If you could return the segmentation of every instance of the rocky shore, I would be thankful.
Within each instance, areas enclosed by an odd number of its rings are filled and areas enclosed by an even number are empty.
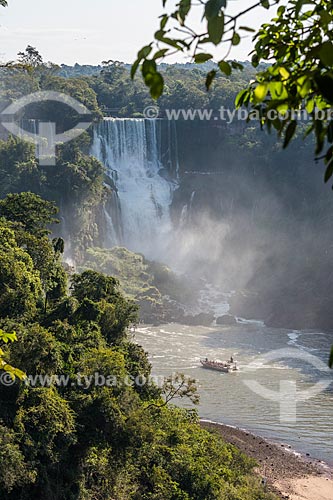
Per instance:
[[[202,420],[201,425],[206,429],[216,432],[222,436],[225,441],[234,445],[247,455],[255,459],[258,465],[257,472],[267,484],[267,489],[276,494],[280,499],[299,500],[332,500],[333,496],[333,471],[323,462],[296,454],[287,444],[278,445],[270,442],[260,437],[240,429],[225,425]]]

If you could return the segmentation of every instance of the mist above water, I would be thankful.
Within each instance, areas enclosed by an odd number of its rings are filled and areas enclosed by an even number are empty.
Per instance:
[[[222,152],[234,140],[225,136],[219,164],[216,163],[218,144],[212,142],[206,150],[205,163],[201,167],[195,152],[201,131],[179,137],[178,125],[167,123],[161,120],[117,119],[106,119],[95,126],[92,153],[106,166],[109,178],[118,200],[119,213],[109,209],[105,218],[108,222],[106,246],[122,245],[151,259],[167,263],[175,270],[210,281],[226,290],[238,290],[249,289],[259,295],[260,307],[257,302],[249,313],[253,317],[271,317],[287,309],[287,316],[295,316],[311,326],[319,316],[328,317],[327,307],[322,309],[323,300],[333,279],[333,273],[327,279],[327,271],[332,257],[333,239],[329,209],[333,207],[333,196],[326,191],[319,173],[309,170],[313,158],[289,153],[273,154],[267,160],[265,148],[258,150],[260,154],[250,156],[240,150],[234,150],[234,157]],[[184,171],[183,161],[194,164],[192,172]]]

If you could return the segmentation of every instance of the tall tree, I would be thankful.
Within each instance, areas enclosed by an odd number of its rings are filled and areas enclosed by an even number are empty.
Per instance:
[[[33,318],[42,299],[42,289],[39,272],[34,268],[32,260],[29,254],[22,248],[18,246],[15,236],[15,233],[0,221],[0,260],[1,264],[0,269],[0,317],[4,318],[9,317],[18,317]]]
[[[35,68],[43,64],[43,59],[41,55],[38,50],[30,45],[28,45],[25,50],[24,52],[19,52],[18,55],[19,56],[18,61],[22,64],[28,66],[34,67]]]
[[[23,228],[26,231],[38,237],[45,236],[51,232],[48,226],[60,222],[54,217],[58,212],[58,210],[54,203],[43,199],[39,196],[30,192],[22,192],[24,193],[12,194],[8,194],[5,199],[0,200],[0,215],[9,221],[17,224]]]

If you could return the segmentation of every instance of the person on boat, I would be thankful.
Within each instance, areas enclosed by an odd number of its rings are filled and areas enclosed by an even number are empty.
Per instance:
[[[231,356],[230,361],[230,363],[233,363],[234,361],[233,356]]]

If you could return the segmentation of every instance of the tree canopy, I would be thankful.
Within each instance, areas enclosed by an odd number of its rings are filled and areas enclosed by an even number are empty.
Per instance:
[[[41,199],[41,197],[31,192],[23,192],[25,193],[12,194],[8,194],[6,198],[0,201],[0,215],[9,221],[17,224],[30,234],[39,237],[44,236],[52,231],[47,227],[58,222],[60,222],[54,217],[58,212],[58,210],[54,203]]]

